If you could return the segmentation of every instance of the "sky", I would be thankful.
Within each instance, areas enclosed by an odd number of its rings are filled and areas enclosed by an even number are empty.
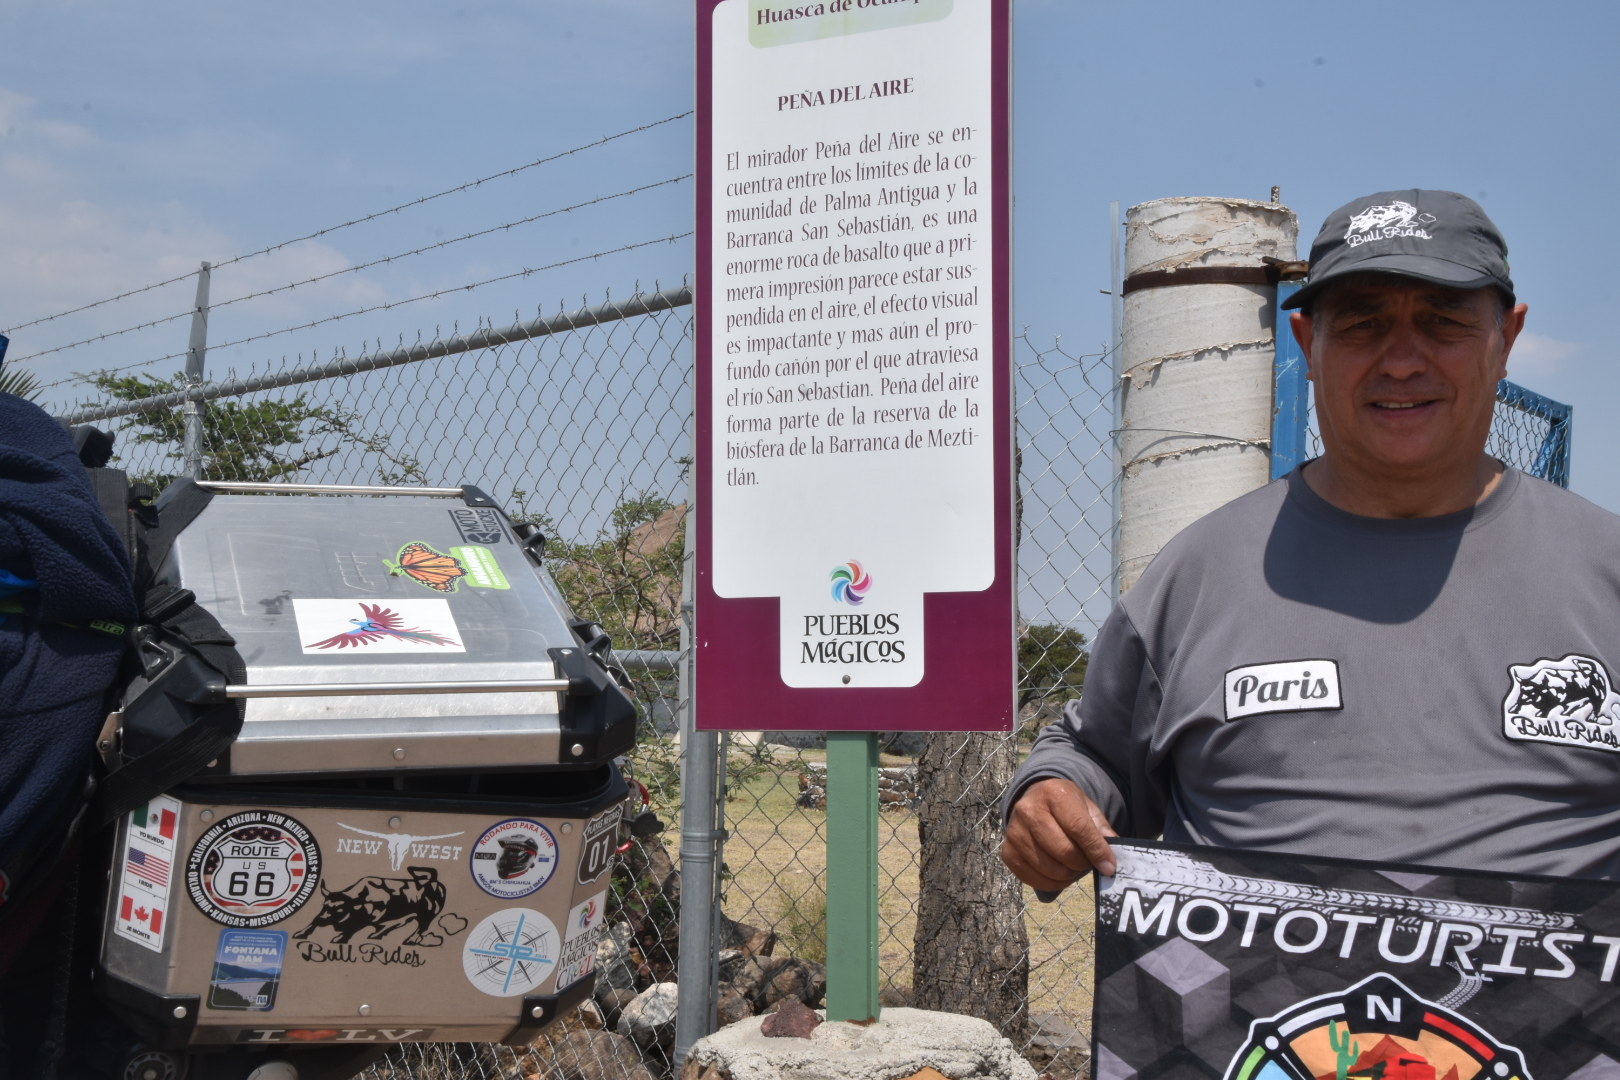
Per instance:
[[[673,0],[557,0],[246,5],[0,0],[0,252],[0,330],[13,336],[9,358],[51,383],[94,368],[141,364],[170,375],[187,343],[184,318],[80,347],[61,346],[187,311],[193,298],[190,278],[30,327],[26,323],[328,229],[323,235],[217,269],[214,303],[435,245],[433,251],[213,311],[209,372],[447,332],[680,282],[691,269],[694,6]],[[1611,55],[1620,14],[1612,4],[1532,11],[1521,3],[1206,4],[1014,0],[1014,322],[1037,340],[1060,338],[1070,353],[1099,352],[1109,342],[1110,208],[1181,194],[1269,198],[1273,185],[1301,218],[1301,254],[1327,212],[1361,193],[1411,186],[1454,188],[1478,199],[1509,238],[1514,277],[1531,318],[1510,363],[1510,378],[1575,407],[1572,488],[1620,512],[1619,428],[1605,413],[1620,402],[1620,375],[1606,315],[1617,306],[1609,253],[1620,170],[1613,114],[1620,78]],[[489,176],[488,182],[341,229],[330,228]],[[271,331],[385,304],[396,306],[287,334]],[[542,214],[550,216],[466,241],[460,237]],[[49,392],[60,403],[77,392],[71,381]]]

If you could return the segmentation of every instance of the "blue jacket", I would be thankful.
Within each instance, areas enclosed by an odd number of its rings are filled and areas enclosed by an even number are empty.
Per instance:
[[[124,644],[117,636],[88,626],[97,619],[128,625],[137,617],[128,554],[100,506],[66,431],[38,406],[0,392],[0,568],[33,588],[8,588],[11,613],[0,626],[0,873],[13,866],[27,853],[57,842],[78,802],[94,737],[106,717],[107,693],[116,676]]]

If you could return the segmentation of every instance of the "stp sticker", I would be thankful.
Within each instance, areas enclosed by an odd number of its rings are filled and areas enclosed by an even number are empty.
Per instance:
[[[186,867],[187,888],[194,904],[213,921],[235,928],[258,928],[288,917],[302,908],[316,891],[321,865],[321,854],[309,830],[294,818],[270,811],[252,810],[235,814],[207,830],[193,846]]]
[[[485,893],[503,899],[516,899],[535,893],[551,879],[557,865],[557,843],[551,831],[538,822],[526,819],[509,819],[493,826],[480,836],[473,849],[470,866],[473,879]]]
[[[463,948],[464,972],[474,987],[492,997],[512,997],[530,993],[546,979],[557,965],[560,945],[557,929],[543,913],[531,909],[508,908],[486,917],[474,928]]]

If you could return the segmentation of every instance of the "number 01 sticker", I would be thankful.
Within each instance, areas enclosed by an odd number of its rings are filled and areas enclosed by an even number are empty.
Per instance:
[[[309,830],[295,819],[279,813],[257,810],[235,814],[207,830],[194,845],[187,861],[187,885],[191,899],[202,912],[218,924],[240,928],[258,928],[291,916],[309,900],[317,888],[321,864],[320,852]]]

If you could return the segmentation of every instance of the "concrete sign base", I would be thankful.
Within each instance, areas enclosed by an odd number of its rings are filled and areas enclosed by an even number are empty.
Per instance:
[[[835,1021],[819,1024],[809,1038],[769,1038],[759,1032],[764,1017],[754,1017],[729,1026],[696,1043],[684,1063],[679,1080],[777,1080],[789,1076],[802,1080],[907,1080],[914,1077],[939,1075],[955,1080],[1037,1080],[1036,1070],[986,1021],[961,1015],[906,1008],[885,1008],[879,1022],[867,1026]]]

